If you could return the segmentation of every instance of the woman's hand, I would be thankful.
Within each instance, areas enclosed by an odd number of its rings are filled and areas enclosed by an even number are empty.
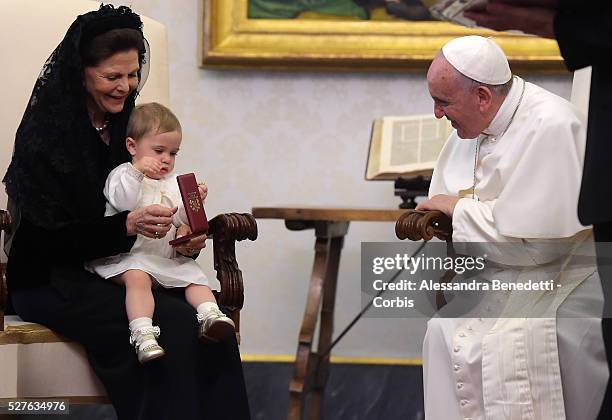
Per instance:
[[[203,234],[193,238],[187,242],[177,245],[174,248],[177,252],[185,256],[190,257],[198,254],[206,245],[205,241],[208,235]],[[176,239],[181,237],[192,233],[190,227],[187,225],[181,225],[177,230],[176,235]]]
[[[167,208],[156,204],[137,209],[129,213],[126,219],[127,236],[138,234],[151,238],[159,239],[165,236],[172,226],[172,216],[177,211],[177,207],[171,208]]]

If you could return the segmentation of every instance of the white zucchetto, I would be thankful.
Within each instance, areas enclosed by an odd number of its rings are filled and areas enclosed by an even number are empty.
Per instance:
[[[454,39],[446,44],[442,48],[442,52],[447,61],[459,72],[468,77],[479,82],[491,85],[501,85],[511,80],[512,74],[507,59],[502,49],[494,42],[489,38],[472,35]]]

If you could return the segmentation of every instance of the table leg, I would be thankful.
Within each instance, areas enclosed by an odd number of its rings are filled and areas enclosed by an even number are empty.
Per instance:
[[[321,323],[318,350],[322,351],[327,348],[330,343],[333,330],[333,314],[339,262],[343,239],[348,230],[348,222],[329,222],[300,223],[300,225],[286,223],[288,228],[296,230],[311,227],[315,227],[315,255],[304,314],[299,336],[293,377],[289,386],[290,398],[288,420],[301,420],[304,412],[305,399],[309,391],[314,387],[314,393],[311,397],[309,419],[320,419],[324,388],[327,379],[329,363],[329,353],[319,361],[318,353],[312,353],[312,345],[316,326],[321,306]],[[323,305],[320,304],[323,296]]]
[[[325,387],[328,379],[329,373],[330,353],[322,354],[328,349],[331,344],[332,340],[336,291],[338,272],[341,251],[343,244],[343,237],[331,238],[329,261],[326,276],[324,282],[320,324],[318,346],[314,376],[314,381],[309,403],[309,420],[317,420],[322,418],[322,410]]]

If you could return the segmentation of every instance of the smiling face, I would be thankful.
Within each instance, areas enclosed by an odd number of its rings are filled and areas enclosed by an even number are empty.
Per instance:
[[[156,133],[157,130],[152,130],[137,140],[130,137],[126,138],[126,145],[129,152],[132,156],[133,163],[146,157],[156,159],[161,165],[161,169],[158,176],[152,177],[155,179],[160,179],[164,177],[168,174],[173,171],[175,163],[175,159],[180,147],[182,136],[179,131],[172,131],[161,133]]]
[[[122,111],[127,97],[137,88],[139,81],[138,74],[139,66],[138,53],[136,49],[123,52],[119,52],[101,61],[96,66],[89,66],[84,68],[84,83],[87,94],[87,107],[90,115],[102,115],[108,113],[116,114]]]
[[[459,137],[465,139],[473,139],[486,129],[492,119],[492,93],[486,86],[476,86],[472,84],[455,70],[442,55],[438,55],[432,63],[427,74],[427,81],[430,94],[434,101],[434,113],[437,118],[446,117],[457,131]]]

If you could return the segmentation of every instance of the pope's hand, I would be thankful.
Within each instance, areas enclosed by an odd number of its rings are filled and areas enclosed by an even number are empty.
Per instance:
[[[438,210],[442,212],[448,216],[452,218],[455,207],[459,199],[458,197],[441,194],[433,196],[431,199],[428,199],[420,203],[416,206],[415,210],[424,211]]]

